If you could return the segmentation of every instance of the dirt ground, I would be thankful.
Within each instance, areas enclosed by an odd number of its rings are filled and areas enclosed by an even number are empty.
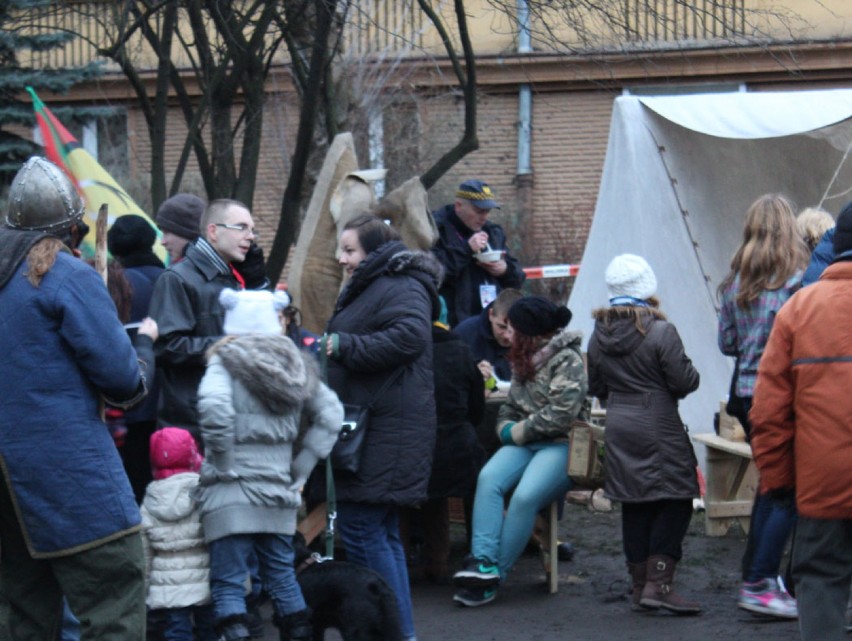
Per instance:
[[[493,603],[477,608],[460,608],[452,602],[453,586],[436,586],[413,577],[412,588],[418,641],[515,641],[519,640],[540,641],[680,641],[749,640],[796,641],[800,638],[796,622],[781,621],[754,616],[736,607],[740,562],[746,539],[740,528],[732,528],[724,538],[705,536],[703,512],[695,512],[685,544],[684,559],[678,569],[675,585],[705,608],[703,614],[696,617],[678,617],[665,614],[631,613],[627,598],[628,582],[621,549],[620,512],[618,508],[608,513],[592,513],[586,506],[567,504],[560,525],[560,540],[572,541],[577,551],[573,561],[560,563],[559,592],[553,595],[546,593],[543,570],[537,554],[525,554]],[[465,551],[463,525],[453,525],[453,563],[459,568]],[[269,625],[267,640],[277,639],[276,631]],[[325,638],[330,641],[341,637],[330,631]]]

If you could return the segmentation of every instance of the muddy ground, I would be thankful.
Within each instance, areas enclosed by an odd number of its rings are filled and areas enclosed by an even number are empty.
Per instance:
[[[453,586],[438,586],[413,578],[412,586],[417,632],[419,641],[515,641],[519,640],[612,641],[678,641],[753,640],[792,641],[800,639],[796,622],[759,618],[736,608],[740,561],[745,544],[745,535],[735,526],[725,537],[709,537],[704,534],[704,513],[695,513],[685,545],[685,557],[679,568],[676,584],[684,593],[702,604],[705,613],[696,617],[678,617],[662,614],[631,613],[626,595],[628,584],[621,547],[620,510],[604,513],[592,513],[585,506],[568,504],[559,525],[560,539],[572,541],[577,551],[573,561],[560,563],[559,592],[553,595],[547,594],[541,562],[536,554],[525,554],[493,603],[477,608],[459,608],[452,603]],[[453,562],[459,567],[465,551],[463,526],[453,524]],[[269,624],[267,640],[277,639],[274,628]],[[331,631],[326,638],[336,640],[341,637]]]

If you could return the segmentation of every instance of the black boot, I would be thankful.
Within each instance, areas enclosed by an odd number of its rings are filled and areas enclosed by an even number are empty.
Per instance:
[[[312,641],[313,635],[313,631],[311,623],[311,611],[307,607],[306,609],[287,615],[282,616],[277,614],[274,617],[275,624],[279,629],[280,641]]]
[[[250,641],[250,634],[246,615],[240,614],[227,617],[216,622],[215,629],[218,636],[218,641]]]

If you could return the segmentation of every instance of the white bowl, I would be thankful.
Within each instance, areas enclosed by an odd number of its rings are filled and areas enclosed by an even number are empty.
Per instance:
[[[504,252],[503,250],[491,250],[489,251],[481,252],[475,255],[476,260],[487,263],[495,262],[501,260],[503,256]]]

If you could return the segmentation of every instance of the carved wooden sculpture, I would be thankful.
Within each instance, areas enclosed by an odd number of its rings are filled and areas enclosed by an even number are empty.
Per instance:
[[[336,136],[326,156],[300,232],[288,278],[288,288],[294,303],[301,311],[303,327],[320,334],[332,312],[343,281],[343,272],[337,261],[337,239],[345,223],[359,214],[372,213],[389,220],[399,230],[406,245],[413,249],[429,250],[437,238],[437,231],[428,206],[426,192],[418,177],[411,178],[376,204],[372,184],[384,176],[384,170],[359,170],[352,135],[346,133]]]

